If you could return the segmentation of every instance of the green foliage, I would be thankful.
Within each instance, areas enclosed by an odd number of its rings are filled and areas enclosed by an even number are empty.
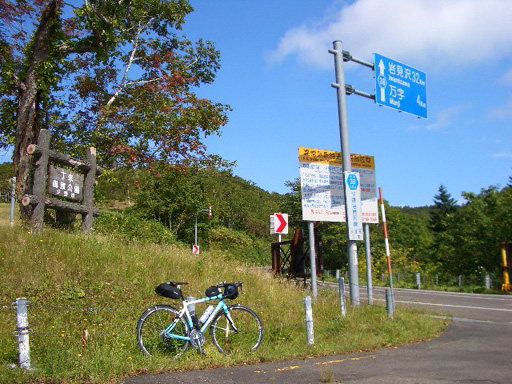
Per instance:
[[[501,190],[494,186],[482,190],[478,195],[473,193],[464,193],[463,195],[467,202],[448,220],[448,228],[442,235],[440,241],[440,252],[442,256],[441,263],[451,271],[456,271],[469,274],[477,272],[481,269],[490,272],[496,271],[499,267],[501,262],[500,249],[500,242],[510,242],[512,238],[512,191],[509,187]]]
[[[128,212],[119,212],[103,210],[100,217],[95,219],[95,231],[100,234],[117,236],[132,241],[137,241],[145,243],[167,244],[171,244],[175,242],[175,237],[171,231],[161,224],[153,220],[146,220]]]
[[[201,186],[206,200],[208,204],[213,206],[214,212],[214,223],[218,223],[228,228],[247,232],[250,236],[259,238],[268,237],[269,231],[269,216],[279,211],[281,199],[278,194],[271,194],[258,187],[252,182],[244,180],[240,177],[234,176],[228,171],[219,171],[213,168],[208,168],[200,171]]]
[[[0,165],[0,191],[3,192],[10,192],[12,189],[12,178],[14,175],[14,171],[13,164],[11,163],[3,163],[1,164]]]
[[[430,225],[432,230],[439,233],[443,232],[447,229],[447,225],[446,221],[457,209],[457,205],[455,199],[452,198],[450,193],[449,193],[444,185],[440,185],[438,194],[434,196],[434,205],[431,211],[431,221]]]
[[[171,167],[164,165],[159,165],[150,170],[138,170],[136,174],[123,176],[115,174],[102,181],[102,190],[125,194],[129,188],[132,192],[132,200],[136,203],[131,209],[141,217],[158,221],[170,229],[180,240],[190,243],[194,240],[194,225],[197,214],[199,238],[207,238],[209,229],[219,226],[229,228],[235,231],[242,231],[252,238],[264,238],[269,240],[269,216],[278,210],[279,196],[264,191],[253,184],[233,175],[228,171],[223,171],[212,168],[200,169],[189,167]],[[206,209],[212,205],[213,217],[208,220]]]
[[[270,243],[264,239],[256,239],[252,238],[244,232],[231,229],[221,226],[212,227],[208,232],[208,242],[211,249],[218,249],[228,252],[238,260],[250,264],[256,264],[264,266],[269,264],[270,256]]]
[[[190,169],[172,168],[164,165],[151,170],[139,172],[138,181],[139,188],[135,197],[135,205],[132,209],[141,217],[156,220],[165,225],[180,239],[190,241],[193,237],[193,231],[195,216],[198,211],[207,207],[197,173]]]
[[[139,171],[127,168],[122,168],[115,171],[104,169],[102,175],[97,180],[98,183],[94,190],[95,194],[95,201],[98,203],[107,205],[119,202],[131,205],[132,194],[134,197],[137,189],[136,184]]]

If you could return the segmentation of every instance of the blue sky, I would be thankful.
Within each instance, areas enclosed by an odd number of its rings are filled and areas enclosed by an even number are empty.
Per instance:
[[[230,104],[233,108],[222,136],[208,139],[209,150],[237,163],[235,174],[252,181],[265,190],[286,193],[285,181],[299,177],[298,147],[340,151],[336,92],[330,85],[335,81],[333,56],[328,53],[334,40],[343,40],[343,49],[362,60],[373,61],[373,53],[384,55],[427,73],[428,119],[422,119],[384,107],[380,107],[368,99],[353,95],[348,97],[348,117],[351,153],[375,156],[377,181],[386,199],[393,205],[421,206],[430,204],[440,185],[444,184],[453,197],[462,202],[461,192],[476,192],[491,185],[505,186],[512,172],[512,0],[359,0],[355,1],[241,0],[190,0],[196,10],[188,18],[183,32],[191,39],[203,38],[215,42],[222,55],[222,66],[215,83],[201,89],[200,94],[215,101]],[[374,72],[354,63],[345,63],[345,81],[357,89],[373,94],[375,90]]]

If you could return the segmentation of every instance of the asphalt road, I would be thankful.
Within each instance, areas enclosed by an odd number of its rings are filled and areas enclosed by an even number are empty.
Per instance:
[[[157,384],[170,383],[182,384],[201,383],[217,384],[236,383],[252,384],[257,383],[281,383],[306,384],[327,382],[338,383],[422,383],[512,383],[512,372],[510,368],[512,360],[512,296],[499,296],[408,290],[395,290],[395,301],[398,306],[410,305],[421,307],[436,315],[452,315],[455,320],[441,337],[432,341],[394,349],[387,349],[375,352],[314,359],[299,360],[223,369],[197,371],[176,374],[147,375],[126,380],[126,384],[141,383]],[[384,289],[376,288],[374,292],[375,301],[384,300]],[[366,300],[364,289],[361,289],[361,301]]]
[[[432,291],[405,289],[395,289],[395,302],[397,306],[411,306],[418,307],[430,312],[452,316],[458,319],[476,320],[512,324],[512,296],[491,295],[448,292]],[[374,287],[374,301],[385,302],[384,288],[378,287]],[[360,294],[362,303],[367,303],[367,298],[366,287],[361,287]],[[349,295],[347,286],[346,288],[347,296]]]

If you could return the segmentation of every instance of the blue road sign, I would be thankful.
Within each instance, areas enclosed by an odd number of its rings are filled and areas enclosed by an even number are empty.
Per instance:
[[[349,174],[347,178],[347,182],[349,189],[354,191],[358,189],[357,188],[359,184],[357,176],[353,173],[351,174]]]
[[[409,113],[427,119],[426,73],[391,59],[375,53],[376,88],[375,103],[382,105],[401,111]]]

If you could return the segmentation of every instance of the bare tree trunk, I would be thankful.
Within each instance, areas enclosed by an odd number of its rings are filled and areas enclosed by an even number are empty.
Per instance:
[[[26,149],[31,144],[36,143],[40,127],[38,127],[38,116],[39,104],[37,68],[47,60],[50,49],[52,34],[52,24],[58,19],[58,0],[52,0],[46,6],[41,15],[40,22],[33,39],[33,54],[29,63],[25,77],[20,85],[20,99],[17,110],[16,140],[14,154],[14,168],[17,179],[17,183],[16,190],[19,202],[22,196],[29,192],[30,184],[31,157],[27,154]],[[30,207],[23,207],[20,203],[22,220],[26,221],[30,214]]]

